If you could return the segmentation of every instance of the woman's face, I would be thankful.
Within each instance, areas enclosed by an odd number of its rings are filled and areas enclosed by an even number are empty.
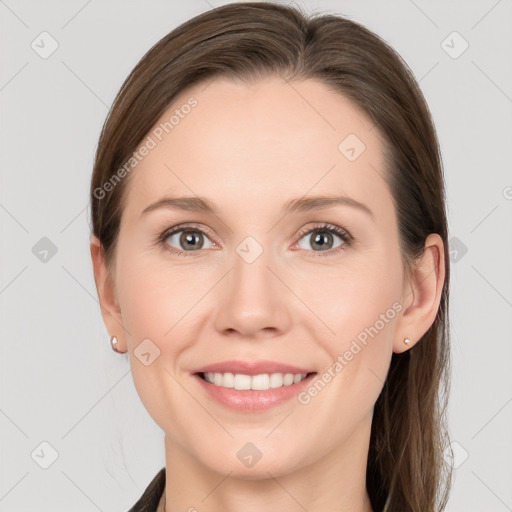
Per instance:
[[[275,78],[248,87],[222,78],[190,88],[179,96],[149,134],[155,144],[144,140],[150,149],[130,175],[119,236],[114,281],[121,328],[110,330],[128,350],[135,386],[147,410],[166,435],[166,443],[206,468],[247,478],[260,478],[287,473],[329,456],[357,457],[368,442],[373,408],[385,380],[393,350],[397,351],[400,319],[412,298],[406,291],[400,256],[396,212],[384,175],[383,144],[377,129],[350,101],[316,81],[286,82]],[[220,387],[203,382],[195,372],[205,366],[235,360],[245,362],[270,361],[317,373],[289,391],[222,390],[222,395],[231,405],[216,399],[206,390]],[[351,199],[355,203],[315,201],[319,197]],[[280,392],[282,400],[271,405],[265,403]],[[213,207],[214,214],[206,209],[200,198]],[[266,364],[252,373],[265,374]],[[330,229],[345,230],[348,238]],[[188,197],[191,201],[162,201]],[[173,124],[162,126],[174,114]],[[174,235],[168,230],[182,224]],[[248,381],[238,376],[239,387]],[[267,364],[270,375],[277,372]]]

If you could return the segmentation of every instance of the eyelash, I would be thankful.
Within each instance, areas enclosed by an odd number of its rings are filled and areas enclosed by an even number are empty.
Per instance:
[[[311,227],[300,231],[297,238],[300,240],[305,236],[316,231],[324,231],[333,233],[340,237],[343,242],[339,247],[325,251],[310,251],[314,257],[318,256],[323,257],[335,255],[342,251],[347,247],[351,246],[353,242],[353,237],[344,229],[332,224],[326,223],[321,223]],[[166,231],[159,236],[158,241],[165,249],[173,254],[180,256],[188,256],[188,253],[194,253],[197,251],[184,251],[178,250],[166,243],[167,239],[174,234],[188,229],[200,232],[213,238],[209,229],[199,228],[194,225],[186,224],[180,224]]]

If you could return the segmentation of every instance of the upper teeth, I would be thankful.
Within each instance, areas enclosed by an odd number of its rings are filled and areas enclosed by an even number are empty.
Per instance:
[[[222,387],[233,388],[237,390],[266,390],[273,388],[290,385],[299,382],[305,378],[307,374],[287,374],[279,373],[254,375],[253,376],[242,374],[208,372],[203,374],[206,381]]]

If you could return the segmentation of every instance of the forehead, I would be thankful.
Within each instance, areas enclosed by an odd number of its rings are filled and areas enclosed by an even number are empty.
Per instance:
[[[139,215],[148,203],[169,195],[206,196],[226,210],[238,201],[252,212],[267,209],[274,203],[278,209],[288,199],[305,195],[338,194],[349,195],[361,202],[372,203],[378,196],[383,200],[374,210],[389,208],[392,202],[384,180],[383,142],[377,129],[366,115],[350,100],[316,80],[308,80],[288,82],[278,78],[267,78],[251,85],[236,83],[223,77],[210,82],[198,84],[182,92],[156,123],[143,142],[152,147],[133,170],[126,198],[127,215]]]

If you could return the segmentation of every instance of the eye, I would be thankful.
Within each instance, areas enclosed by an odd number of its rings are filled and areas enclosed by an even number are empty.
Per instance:
[[[345,246],[350,245],[352,238],[345,230],[337,226],[328,224],[322,224],[310,228],[305,232],[300,233],[301,239],[298,243],[298,246],[303,249],[312,250],[317,253],[324,252],[331,254],[336,253],[340,250],[344,250]],[[335,243],[337,238],[340,243]],[[305,243],[301,242],[305,239]]]
[[[352,243],[352,236],[345,230],[339,226],[328,224],[319,224],[301,232],[299,235],[300,239],[296,245],[301,249],[305,249],[312,252],[314,256],[326,256],[335,254],[344,249]],[[209,239],[209,230],[189,225],[178,225],[164,232],[159,238],[159,242],[163,245],[166,250],[178,255],[187,255],[205,249],[217,248],[220,247]]]
[[[203,230],[190,226],[175,226],[175,227],[167,231],[162,235],[161,240],[168,250],[175,253],[192,252],[204,249],[215,247],[215,244],[208,238]]]

